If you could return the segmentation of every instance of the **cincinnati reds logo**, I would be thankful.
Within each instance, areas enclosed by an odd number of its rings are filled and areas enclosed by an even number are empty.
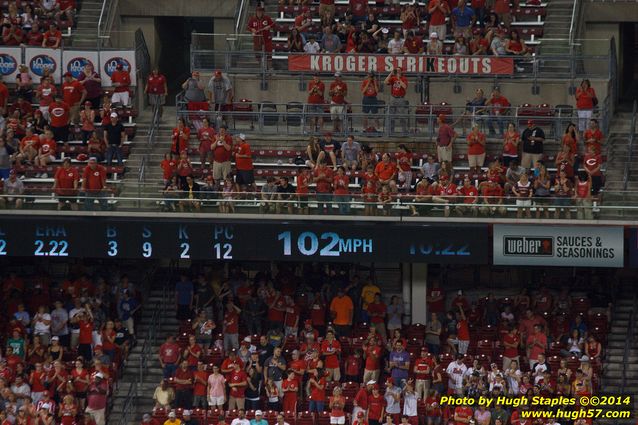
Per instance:
[[[52,109],[51,113],[54,117],[58,118],[63,116],[65,111],[63,110],[65,109],[57,107]]]

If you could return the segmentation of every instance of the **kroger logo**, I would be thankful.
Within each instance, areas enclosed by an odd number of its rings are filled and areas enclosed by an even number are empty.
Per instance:
[[[17,68],[17,63],[16,59],[12,56],[8,54],[0,54],[0,75],[9,75],[15,72]]]
[[[120,57],[113,57],[107,61],[104,65],[104,71],[108,74],[109,78],[116,69],[117,65],[121,64],[123,66],[123,70],[129,71],[130,73],[131,67],[129,61],[124,58]]]
[[[89,59],[82,57],[78,57],[70,60],[67,64],[67,71],[71,73],[74,78],[78,78],[83,71],[84,67],[87,65],[93,66],[93,63]]]
[[[31,71],[36,75],[42,77],[44,74],[45,69],[48,69],[50,74],[56,70],[57,66],[55,59],[50,56],[46,55],[37,55],[31,59],[29,66]]]

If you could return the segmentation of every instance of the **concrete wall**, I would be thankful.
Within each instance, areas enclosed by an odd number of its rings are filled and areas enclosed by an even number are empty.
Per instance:
[[[584,16],[585,22],[634,22],[638,21],[638,7],[635,2],[623,1],[615,2],[607,1],[605,2],[585,2],[585,11]]]
[[[207,17],[234,18],[235,11],[239,4],[239,0],[190,0],[186,1],[170,0],[120,0],[119,4],[122,11],[125,11],[126,15],[137,16],[180,16]]]
[[[308,93],[299,90],[299,78],[270,78],[268,91],[260,90],[259,81],[252,77],[237,76],[232,79],[235,91],[235,99],[247,98],[257,102],[266,100],[278,103],[286,103],[290,101],[305,101]],[[513,80],[499,82],[500,90],[510,101],[514,105],[526,103],[536,104],[547,103],[551,105],[568,104],[575,105],[574,97],[569,95],[569,82],[540,82],[540,95],[532,95],[531,88],[532,82]],[[462,92],[458,94],[453,93],[453,82],[445,80],[432,80],[430,87],[430,103],[438,103],[444,101],[456,106],[461,106],[465,104],[466,100],[472,98],[477,88],[482,88],[488,96],[494,81],[485,79],[466,81],[462,83]],[[361,95],[358,90],[361,79],[345,78],[349,89],[348,102],[356,104],[361,104]],[[607,82],[599,80],[592,80],[592,84],[601,102],[607,94]],[[408,88],[408,97],[411,105],[420,104],[420,94],[415,92],[413,79]],[[389,89],[384,89],[379,98],[389,102],[390,98]],[[324,79],[327,87],[332,79]],[[210,75],[204,75],[206,82]]]

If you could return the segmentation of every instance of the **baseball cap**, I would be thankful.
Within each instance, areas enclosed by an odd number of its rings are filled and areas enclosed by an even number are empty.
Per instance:
[[[113,118],[117,118],[118,116],[119,115],[115,112],[111,112],[110,117]]]
[[[445,175],[441,175],[439,179],[442,181],[446,181],[449,180],[449,176],[448,176],[444,174]]]
[[[50,339],[53,341],[59,341],[59,336],[54,336]]]
[[[381,29],[381,31],[383,34],[387,34],[389,33],[389,29],[385,27]]]
[[[433,32],[430,34],[430,38],[438,38],[438,34],[435,32]]]
[[[92,102],[90,101],[85,101],[84,104],[86,106],[92,106]]]
[[[260,410],[256,410],[255,412],[255,416],[263,416],[263,412]]]
[[[97,158],[95,157],[90,157],[89,160],[89,162],[97,162]]]
[[[388,377],[385,382],[386,384],[391,383],[389,384],[394,384],[394,381],[392,377]]]
[[[150,414],[144,414],[143,417],[143,421],[148,422],[146,421],[150,421],[151,417]]]
[[[363,411],[359,411],[357,414],[358,419],[359,418],[363,418],[364,417],[364,413]]]
[[[175,418],[176,416],[175,412],[173,411],[171,411],[168,415],[169,418]]]
[[[214,73],[215,76],[220,77],[222,76],[222,72],[220,70],[216,70]]]
[[[122,63],[118,63],[116,66],[116,69],[120,70],[123,69],[123,65]]]
[[[246,140],[246,138],[245,134],[241,133],[241,135],[240,133],[238,137],[240,137],[238,138],[244,141]]]
[[[335,72],[334,76],[337,77],[341,77],[341,73],[339,72]]]
[[[366,385],[372,385],[376,384],[376,381],[375,380],[371,380],[369,381],[368,381]]]
[[[246,336],[243,340],[245,342],[251,343],[252,341],[250,336]],[[240,135],[240,139],[241,137],[242,136],[244,135]]]
[[[9,173],[10,175],[14,175],[16,174],[16,170],[15,169],[11,169]]]
[[[101,372],[97,372],[95,375],[96,378],[104,378],[104,376]]]
[[[265,10],[263,6],[257,6],[256,10],[259,11],[263,11]]]
[[[312,325],[312,320],[308,319],[304,321],[305,325]]]
[[[100,345],[96,345],[94,348],[94,350],[98,350],[102,351],[103,347]]]
[[[43,403],[41,407],[43,409],[49,409],[51,408],[51,404],[49,403]]]

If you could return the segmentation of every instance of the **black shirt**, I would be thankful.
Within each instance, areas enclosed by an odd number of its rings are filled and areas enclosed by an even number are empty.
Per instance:
[[[544,133],[542,129],[538,127],[531,128],[527,128],[523,131],[522,135],[523,145],[523,152],[528,153],[535,154],[539,154],[543,153],[543,141],[535,141],[533,145],[531,142],[530,137],[539,137],[545,139]]]
[[[294,194],[295,192],[295,188],[293,185],[289,184],[288,184],[284,187],[283,185],[279,185],[277,188],[277,193],[282,194]]]
[[[124,131],[124,127],[119,121],[114,125],[111,123],[107,124],[104,129],[107,133],[107,138],[106,142],[110,145],[120,145],[122,141],[122,134]]]

